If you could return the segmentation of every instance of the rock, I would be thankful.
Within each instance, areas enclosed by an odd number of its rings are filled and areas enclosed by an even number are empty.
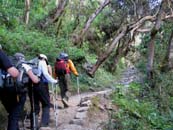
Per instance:
[[[61,129],[64,130],[84,130],[81,126],[73,124],[68,124],[70,125],[63,125],[65,126]]]
[[[99,106],[98,106],[101,111],[105,111],[105,107],[104,106],[100,104]]]
[[[82,107],[85,106],[91,106],[92,104],[90,100],[84,102],[82,102],[80,106]]]
[[[85,122],[85,120],[81,119],[73,119],[68,123],[70,124],[74,124],[78,125],[83,126]]]
[[[83,111],[85,112],[77,112],[75,118],[76,119],[83,119],[87,117],[87,111]]]
[[[83,112],[88,110],[90,108],[87,106],[85,107],[81,107],[76,111],[79,112]]]

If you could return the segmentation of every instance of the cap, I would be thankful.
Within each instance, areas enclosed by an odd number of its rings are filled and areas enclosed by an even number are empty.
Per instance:
[[[46,60],[47,60],[47,56],[43,54],[38,55],[40,56],[38,57],[43,58]]]
[[[15,53],[14,56],[17,60],[25,60],[25,58],[24,54],[20,53]]]
[[[59,59],[68,59],[68,54],[63,52],[62,51],[59,55]]]

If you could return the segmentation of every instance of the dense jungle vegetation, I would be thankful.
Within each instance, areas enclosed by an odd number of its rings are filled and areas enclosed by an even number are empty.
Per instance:
[[[173,77],[172,73],[173,63],[173,1],[171,0],[82,0],[0,0],[0,43],[3,49],[8,55],[12,55],[17,52],[21,52],[25,54],[28,60],[34,58],[39,53],[46,54],[52,66],[53,66],[56,58],[60,52],[67,52],[74,63],[80,74],[79,80],[82,92],[91,89],[103,89],[107,87],[115,88],[116,91],[111,95],[112,101],[119,109],[111,111],[110,121],[105,126],[106,130],[173,130]],[[116,84],[116,82],[120,77],[121,72],[127,67],[131,67],[133,65],[140,71],[143,76],[142,83],[134,82],[127,86]],[[6,122],[6,116],[4,108],[1,105],[0,118],[0,129],[3,129]],[[74,93],[76,89],[76,78],[72,77]]]

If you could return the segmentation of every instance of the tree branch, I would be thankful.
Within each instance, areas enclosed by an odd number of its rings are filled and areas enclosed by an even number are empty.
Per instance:
[[[72,35],[75,36],[73,42],[75,44],[79,44],[77,45],[81,46],[81,43],[84,36],[88,30],[91,24],[97,16],[110,2],[110,0],[105,0],[100,6],[88,19],[84,27],[80,33],[81,34],[76,35]]]
[[[155,22],[155,26],[153,27],[151,35],[153,36],[154,33],[154,37],[153,37],[150,42],[152,43],[154,38],[156,34],[155,35],[154,30],[158,31],[160,27],[160,21],[163,20],[169,19],[173,18],[173,15],[169,15],[164,17],[161,17],[161,12],[159,11],[160,12],[156,15],[152,16],[146,16],[138,20],[137,22],[129,24],[130,25],[124,25],[124,27],[121,32],[117,34],[114,38],[114,39],[111,44],[105,52],[100,56],[99,57],[97,61],[90,71],[89,70],[88,74],[93,77],[93,75],[94,75],[96,71],[99,67],[110,55],[113,51],[118,41],[125,36],[131,31],[133,30],[133,31],[132,35],[136,30],[137,32],[139,28],[148,21]],[[152,63],[153,62],[149,63],[152,64]]]

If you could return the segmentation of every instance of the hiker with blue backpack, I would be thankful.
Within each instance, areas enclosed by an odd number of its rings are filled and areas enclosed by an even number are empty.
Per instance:
[[[0,78],[0,99],[6,110],[8,114],[8,123],[7,130],[19,130],[18,122],[20,117],[21,112],[22,113],[24,105],[26,98],[26,93],[23,89],[25,85],[23,82],[18,83],[22,77],[21,75],[21,71],[19,70],[15,67],[14,66],[7,55],[0,49],[0,69],[1,73]],[[32,81],[36,83],[39,82],[39,78],[32,72],[32,68],[28,65],[23,63],[21,63],[21,68],[23,68],[23,69]],[[17,53],[14,55],[17,60],[24,60],[24,55],[20,53]],[[12,80],[15,80],[15,82],[12,82]],[[3,72],[7,75],[5,75],[2,73]],[[11,80],[10,81],[10,82],[7,81]]]
[[[49,92],[48,83],[57,84],[58,81],[51,76],[48,71],[48,60],[47,56],[43,54],[39,54],[38,57],[38,75],[40,78],[40,82],[36,84],[33,85],[34,100],[34,104],[36,116],[36,121],[38,129],[40,126],[40,129],[45,129],[43,128],[50,129],[49,126],[50,114],[49,116],[51,104],[50,103],[50,99]],[[38,118],[40,111],[40,104],[41,102],[42,110],[41,121],[39,127],[38,124]],[[31,129],[33,129],[33,118],[31,118]]]
[[[64,104],[64,108],[68,107],[69,92],[71,79],[71,73],[72,71],[74,75],[78,77],[79,74],[78,73],[71,59],[69,59],[69,57],[67,53],[61,52],[56,59],[55,66],[54,64],[55,76],[58,78],[60,90],[63,106]]]

